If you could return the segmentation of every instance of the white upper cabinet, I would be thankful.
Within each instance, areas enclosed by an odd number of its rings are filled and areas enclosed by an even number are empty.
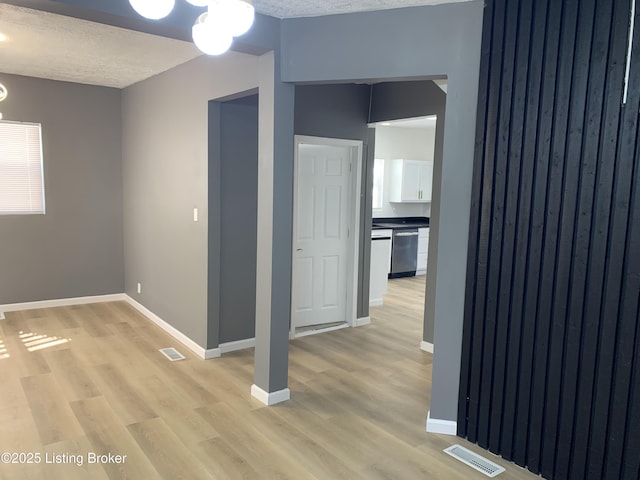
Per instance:
[[[389,198],[389,202],[424,203],[430,203],[432,195],[433,161],[426,161],[402,159],[392,159]]]

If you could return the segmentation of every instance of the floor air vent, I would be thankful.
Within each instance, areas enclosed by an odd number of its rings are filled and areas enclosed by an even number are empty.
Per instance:
[[[461,446],[456,444],[444,450],[444,452],[450,455],[460,461],[490,477],[495,477],[506,470],[505,468]]]
[[[161,353],[171,361],[178,361],[187,358],[180,353],[174,348],[172,347],[170,348],[164,348],[159,350]]]

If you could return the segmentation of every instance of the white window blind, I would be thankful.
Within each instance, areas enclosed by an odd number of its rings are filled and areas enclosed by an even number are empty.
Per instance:
[[[41,134],[41,128],[40,124],[0,121],[0,214],[45,214]]]

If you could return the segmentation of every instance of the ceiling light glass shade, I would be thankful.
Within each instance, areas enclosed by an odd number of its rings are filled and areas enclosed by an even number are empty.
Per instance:
[[[230,47],[232,43],[232,37],[226,28],[223,28],[224,22],[216,18],[212,17],[206,12],[199,16],[192,29],[193,40],[196,46],[204,53],[208,55],[219,55],[227,51]]]
[[[129,0],[130,4],[137,13],[146,18],[156,20],[166,17],[173,9],[175,5],[175,0]]]
[[[242,35],[250,29],[254,21],[255,15],[255,10],[250,0],[210,0],[208,10],[211,18],[220,18],[224,19],[224,23],[230,34],[235,37]]]
[[[205,7],[209,4],[209,0],[185,0],[189,3],[197,7]]]

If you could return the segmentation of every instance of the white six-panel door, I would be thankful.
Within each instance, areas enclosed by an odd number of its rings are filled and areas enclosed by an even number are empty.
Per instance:
[[[295,206],[292,303],[293,326],[298,327],[347,321],[347,296],[350,255],[352,206],[352,157],[353,147],[345,146],[308,144],[300,143],[297,152]]]

